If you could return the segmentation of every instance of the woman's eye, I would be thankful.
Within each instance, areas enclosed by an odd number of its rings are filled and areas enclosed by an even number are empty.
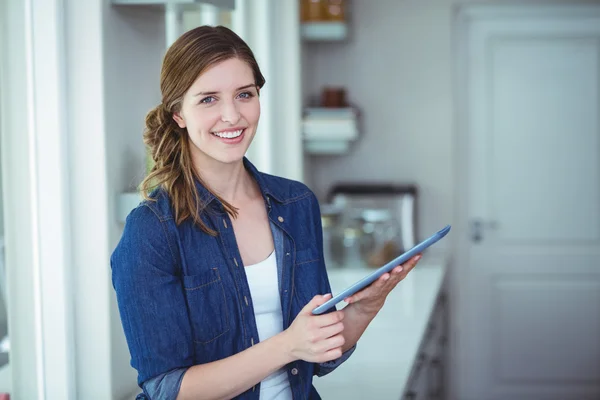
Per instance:
[[[208,104],[212,103],[215,99],[213,96],[209,96],[204,98],[199,102],[202,104]]]
[[[253,93],[249,92],[242,92],[244,93],[240,93],[239,96],[240,97],[244,99],[248,99],[254,96]]]

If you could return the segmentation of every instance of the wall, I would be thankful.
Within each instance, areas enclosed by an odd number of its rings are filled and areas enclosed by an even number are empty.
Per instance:
[[[1,168],[0,170],[0,237],[1,239],[4,235],[4,206],[2,196],[1,194],[3,193],[2,177]],[[0,141],[0,166],[1,164],[1,154],[2,144]],[[2,62],[1,60],[0,63]],[[1,119],[1,114],[0,117]]]
[[[312,166],[307,180],[322,200],[333,182],[344,180],[388,180],[396,182],[416,182],[420,189],[418,224],[421,236],[425,236],[447,223],[452,223],[454,217],[455,183],[454,166],[455,162],[453,133],[454,121],[452,29],[453,7],[459,1],[447,0],[426,1],[390,0],[365,1],[355,0],[350,2],[350,39],[345,43],[331,43],[305,44],[303,48],[305,97],[319,93],[323,84],[343,85],[347,88],[350,101],[358,106],[362,114],[362,136],[348,155],[322,157],[310,156],[308,164]]]
[[[103,41],[103,0],[88,1],[68,0],[64,6],[65,29],[67,100],[65,111],[68,121],[69,175],[71,196],[70,201],[72,266],[76,284],[74,289],[76,366],[77,398],[96,399],[110,398],[112,391],[111,372],[110,311],[110,276],[108,266],[108,243],[109,223],[106,166],[107,151],[104,94],[104,82],[112,78],[106,74],[102,61]]]
[[[4,296],[6,292],[6,269],[4,257],[4,209],[3,196],[2,173],[1,167],[0,168],[0,241],[3,241],[0,245],[0,265],[4,265],[4,268],[0,269],[4,274],[0,278],[2,286],[0,288],[0,339],[4,337],[7,333],[7,311],[6,304],[4,300]],[[1,160],[2,148],[1,137],[0,139],[0,166],[1,166]],[[1,120],[2,116],[0,114],[0,127],[1,125]],[[0,58],[0,66],[2,64],[2,60]],[[2,57],[0,53],[0,57]]]
[[[107,2],[105,6],[104,29],[105,104],[107,152],[106,163],[107,172],[109,229],[109,249],[111,253],[121,236],[123,227],[117,220],[115,207],[117,195],[122,192],[135,190],[143,178],[145,171],[145,147],[142,139],[145,117],[148,111],[161,102],[159,89],[160,69],[165,49],[164,13],[160,9],[151,7],[136,7],[110,6]],[[130,356],[123,332],[114,291],[111,285],[110,292],[110,312],[112,399],[121,399],[136,389],[137,373],[130,365]]]

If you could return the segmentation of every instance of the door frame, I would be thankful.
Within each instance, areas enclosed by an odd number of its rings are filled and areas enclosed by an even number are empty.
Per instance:
[[[469,86],[468,55],[469,26],[473,20],[489,20],[527,15],[534,16],[600,16],[600,5],[593,1],[585,1],[571,2],[567,0],[561,0],[550,3],[529,2],[508,4],[504,2],[496,1],[484,4],[462,4],[454,6],[452,31],[454,56],[453,65],[454,134],[455,152],[454,176],[455,188],[454,200],[455,204],[455,241],[456,249],[453,259],[453,265],[450,282],[452,296],[450,334],[450,353],[451,365],[448,385],[450,399],[464,398],[465,389],[469,386],[470,381],[465,369],[465,357],[470,349],[461,328],[469,326],[469,316],[466,311],[471,300],[465,295],[461,278],[470,273],[472,267],[469,263],[469,156],[468,149],[470,133],[469,128],[468,90]],[[486,215],[480,217],[486,219]]]
[[[11,396],[18,398],[45,399],[75,399],[75,372],[74,308],[70,253],[70,230],[66,119],[64,105],[66,101],[65,54],[63,44],[65,37],[63,1],[9,0],[3,4],[2,29],[11,35],[0,35],[4,40],[1,47],[11,56],[9,61],[5,57],[1,72],[2,88],[2,169],[4,188],[5,224],[9,334],[11,345],[9,369],[11,374]]]

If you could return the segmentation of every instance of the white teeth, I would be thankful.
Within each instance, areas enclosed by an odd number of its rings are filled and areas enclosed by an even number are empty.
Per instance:
[[[226,132],[213,132],[213,134],[219,137],[224,138],[235,138],[241,135],[243,129],[241,130]]]

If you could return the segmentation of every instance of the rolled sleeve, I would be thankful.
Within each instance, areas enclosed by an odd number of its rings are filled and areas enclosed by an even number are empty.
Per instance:
[[[151,378],[143,383],[143,389],[148,398],[154,400],[176,400],[178,395],[182,380],[187,368],[179,368]]]
[[[166,224],[146,205],[142,205],[132,211],[128,217],[122,237],[111,257],[112,282],[116,293],[121,321],[131,357],[131,365],[138,371],[138,386],[151,379],[171,371],[193,366],[194,352],[191,327],[186,305],[177,259],[169,243]],[[163,382],[166,387],[171,378]]]
[[[328,374],[334,370],[347,360],[352,354],[356,348],[356,344],[349,349],[343,353],[341,357],[337,359],[322,363],[316,365],[315,372],[315,376],[321,377]]]

